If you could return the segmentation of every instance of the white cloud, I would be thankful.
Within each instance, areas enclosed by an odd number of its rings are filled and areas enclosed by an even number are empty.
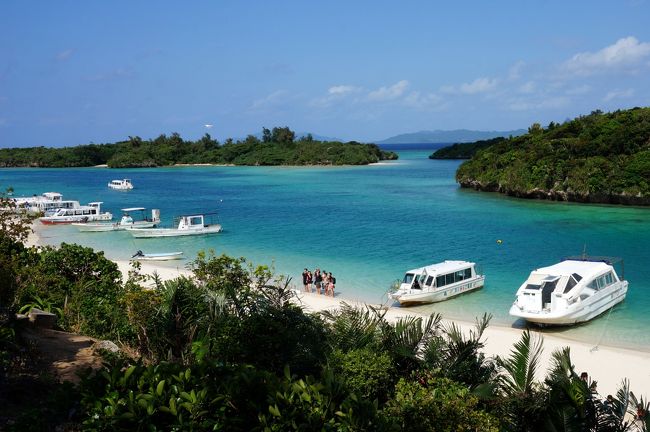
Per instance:
[[[337,85],[329,88],[326,96],[314,99],[310,103],[311,106],[322,108],[326,108],[329,107],[335,103],[341,101],[345,99],[350,95],[363,91],[360,87],[349,85]]]
[[[633,89],[628,89],[624,90],[615,90],[608,92],[604,98],[603,99],[604,102],[610,101],[613,99],[623,99],[632,97],[635,93]]]
[[[529,81],[519,87],[518,90],[521,93],[525,94],[529,94],[534,93],[537,88],[537,87],[536,83],[532,81]]]
[[[522,99],[515,99],[510,101],[506,106],[509,109],[513,111],[523,111],[547,109],[552,109],[565,108],[570,102],[570,98],[563,96],[551,96],[540,100],[534,100],[530,99],[526,100]]]
[[[382,87],[376,90],[369,92],[367,98],[371,101],[384,101],[397,99],[403,95],[409,86],[409,82],[406,80],[402,80],[389,87]]]
[[[407,95],[404,99],[404,104],[410,107],[422,109],[425,108],[435,108],[439,109],[443,108],[444,104],[443,105],[444,100],[442,97],[434,93],[422,94],[417,91],[413,91]]]
[[[471,94],[484,93],[494,89],[497,84],[497,80],[483,77],[475,79],[472,83],[464,83],[460,85],[460,92],[466,94]]]
[[[256,110],[264,109],[269,107],[276,106],[282,103],[286,98],[288,92],[284,90],[277,90],[263,98],[258,99],[254,101],[251,105],[251,109]]]
[[[447,85],[440,87],[440,92],[450,94],[465,94],[469,95],[489,92],[490,91],[496,88],[498,81],[497,79],[492,79],[485,77],[480,77],[469,83],[464,83],[456,87],[451,85]]]
[[[341,95],[341,96],[359,91],[360,89],[361,88],[349,85],[340,85],[336,86],[333,86],[328,89],[328,94],[333,95]]]
[[[646,42],[640,42],[634,37],[630,36],[625,38],[620,39],[613,44],[595,52],[585,52],[576,54],[569,60],[564,65],[568,71],[581,75],[589,75],[611,69],[616,69],[627,65],[627,67],[642,64],[645,59],[650,56],[650,43]]]

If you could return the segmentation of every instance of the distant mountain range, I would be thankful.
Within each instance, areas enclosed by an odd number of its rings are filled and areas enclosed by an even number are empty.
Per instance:
[[[422,131],[397,135],[380,141],[375,141],[376,144],[399,144],[422,143],[458,143],[471,142],[499,137],[517,136],[525,134],[527,131],[524,129],[505,131],[481,131],[461,129],[455,130],[446,130]]]

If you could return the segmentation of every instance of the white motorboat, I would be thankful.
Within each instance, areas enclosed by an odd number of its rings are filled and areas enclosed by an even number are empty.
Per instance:
[[[105,221],[110,221],[113,215],[109,212],[101,212],[101,206],[102,202],[92,202],[87,205],[81,206],[77,208],[60,208],[53,213],[52,215],[39,218],[42,224],[70,224],[74,222]]]
[[[200,235],[215,234],[222,231],[222,227],[220,223],[215,223],[216,213],[209,213],[207,214],[201,214],[180,216],[175,219],[174,224],[177,228],[132,228],[128,230],[135,238],[140,238],[175,237],[179,236]],[[211,219],[210,223],[206,223],[206,216]]]
[[[108,187],[113,189],[116,190],[120,190],[124,191],[133,189],[133,185],[130,179],[120,179],[118,180],[113,180],[108,183]]]
[[[509,311],[510,315],[541,325],[567,325],[587,321],[601,314],[625,299],[629,283],[618,276],[613,265],[622,260],[614,258],[580,256],[582,257],[570,257],[552,266],[537,269],[531,272],[528,278],[517,291],[516,299]]]
[[[176,260],[183,259],[183,252],[154,253],[144,253],[139,249],[131,258],[132,260],[145,261],[161,261]]]
[[[157,209],[152,209],[151,218],[147,218],[145,212],[147,208],[139,207],[120,209],[123,213],[122,217],[119,222],[113,223],[100,222],[98,223],[72,223],[72,225],[77,227],[81,232],[103,232],[125,230],[135,228],[155,228],[160,222],[160,211]],[[132,213],[140,213],[139,217],[135,219],[133,218]]]
[[[467,292],[483,287],[485,276],[476,273],[475,263],[464,261],[447,261],[422,267],[407,271],[398,289],[393,292],[389,293],[389,297],[403,305],[422,303],[429,303],[442,301]]]

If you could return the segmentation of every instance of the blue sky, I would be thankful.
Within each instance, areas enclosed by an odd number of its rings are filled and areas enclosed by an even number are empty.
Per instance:
[[[600,1],[461,1],[453,2],[411,1],[127,1],[5,0],[0,5],[0,147],[29,146],[59,146],[111,142],[137,135],[147,139],[177,131],[186,139],[195,139],[207,132],[216,138],[239,137],[278,125],[347,140],[373,141],[406,132],[440,129],[503,130],[525,128],[535,122],[561,121],[599,109],[606,111],[650,104],[650,2],[642,0]]]

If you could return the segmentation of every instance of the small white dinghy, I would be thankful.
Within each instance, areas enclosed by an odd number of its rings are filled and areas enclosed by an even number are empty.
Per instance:
[[[154,253],[144,253],[139,249],[131,258],[132,260],[145,261],[163,261],[183,259],[183,252]]]

